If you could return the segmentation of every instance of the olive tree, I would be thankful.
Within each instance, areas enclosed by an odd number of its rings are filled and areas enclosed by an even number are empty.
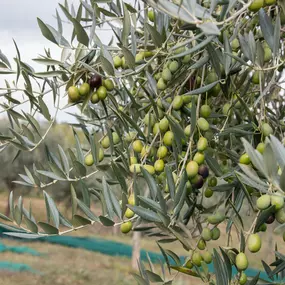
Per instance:
[[[47,163],[40,167],[24,168],[17,183],[42,190],[47,212],[46,221],[36,221],[31,210],[25,209],[22,196],[15,202],[12,191],[9,200],[11,212],[9,217],[1,215],[9,235],[27,238],[64,234],[97,223],[110,227],[120,227],[122,232],[141,231],[146,235],[155,236],[170,273],[169,278],[139,263],[139,272],[133,276],[139,284],[161,283],[172,284],[178,273],[194,276],[209,284],[259,284],[259,275],[248,277],[244,271],[249,267],[248,254],[258,254],[262,244],[262,232],[268,230],[280,235],[283,231],[285,219],[284,202],[285,180],[285,149],[283,145],[284,119],[284,78],[282,74],[284,65],[285,7],[284,1],[268,0],[172,0],[148,0],[129,3],[118,0],[89,0],[80,2],[79,7],[69,6],[66,0],[56,13],[57,27],[53,27],[38,18],[38,24],[43,36],[63,50],[61,60],[53,58],[49,51],[33,60],[46,66],[46,72],[38,72],[22,61],[17,46],[16,67],[14,71],[4,53],[0,54],[1,74],[15,74],[15,80],[1,87],[2,109],[10,120],[10,127],[0,135],[2,152],[12,146],[20,152],[32,152],[45,143],[57,114],[50,116],[50,107],[45,101],[46,95],[52,93],[56,111],[63,101],[66,112],[74,105],[78,111],[72,113],[78,122],[69,126],[74,132],[74,145],[70,148],[58,147],[58,151],[52,151],[46,146]],[[62,180],[70,184],[71,209],[72,219],[66,218],[58,209],[47,189]],[[276,258],[269,264],[262,262],[270,284],[284,275],[285,259],[276,246],[274,253]],[[189,256],[182,261],[174,251],[164,249],[165,244],[178,240]],[[107,45],[98,35],[99,30],[107,27],[112,33],[112,39]],[[220,247],[210,251],[207,246],[220,237],[221,231],[228,237],[220,242]],[[102,206],[101,216],[95,215],[91,209],[95,197]],[[73,32],[68,37],[62,32],[65,22],[72,24]],[[43,129],[34,116],[40,114],[50,127]],[[84,134],[89,148],[82,147],[78,135],[79,131]],[[23,102],[30,102],[30,112],[19,111]],[[20,90],[25,98],[21,102],[15,96]],[[213,261],[214,272],[210,272],[207,265]],[[238,236],[239,244],[232,242],[232,236]],[[83,186],[79,197],[77,188],[79,183]],[[18,86],[19,78],[23,78],[24,86]],[[233,276],[233,267],[239,272]]]

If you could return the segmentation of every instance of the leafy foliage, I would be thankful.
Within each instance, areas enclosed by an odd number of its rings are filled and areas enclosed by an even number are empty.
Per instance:
[[[12,70],[8,59],[0,51],[0,74],[15,74],[16,80],[2,88],[4,101],[1,106],[11,124],[0,135],[2,152],[12,147],[18,150],[15,161],[22,152],[32,153],[45,144],[56,119],[61,102],[66,102],[65,109],[79,122],[71,126],[75,144],[69,149],[60,144],[55,151],[45,146],[45,163],[24,166],[18,184],[43,190],[47,216],[45,221],[36,221],[31,210],[25,209],[22,196],[16,202],[12,191],[9,199],[10,217],[1,214],[1,218],[7,222],[13,221],[14,226],[5,226],[10,235],[28,238],[67,233],[95,223],[100,223],[106,226],[120,226],[123,234],[135,230],[144,231],[146,235],[160,237],[158,244],[169,270],[197,277],[209,284],[245,284],[248,261],[244,252],[250,236],[262,230],[276,219],[279,224],[275,229],[276,233],[282,233],[285,221],[284,203],[285,179],[285,151],[283,141],[285,107],[283,91],[284,45],[284,20],[285,8],[282,1],[217,1],[148,0],[131,5],[120,1],[82,1],[78,7],[60,4],[61,15],[56,11],[57,29],[38,19],[39,27],[44,37],[62,49],[62,60],[53,59],[49,51],[34,60],[47,68],[39,73],[22,61],[17,45],[16,70]],[[46,189],[60,182],[67,183],[71,188],[72,218],[68,219],[60,213],[53,198]],[[160,283],[171,284],[173,280],[166,280],[163,264],[161,275],[139,262],[140,274],[133,274],[138,284]],[[226,224],[226,233],[229,237],[235,233],[240,239],[240,246],[227,243],[210,253],[205,244],[220,237],[220,223]],[[262,263],[271,283],[284,275],[284,256],[276,250],[276,261],[269,265]],[[163,248],[163,244],[177,239],[190,256],[184,261],[173,252]],[[114,35],[108,45],[99,38],[97,31],[107,26]],[[250,205],[250,214],[256,216],[250,227],[244,223],[242,208],[244,204]],[[74,27],[70,40],[63,37],[63,18]],[[55,112],[52,116],[45,99],[48,93],[53,93]],[[92,211],[91,206],[95,198],[102,204],[102,212],[99,217]],[[248,278],[248,284],[257,284],[260,280],[259,274]],[[30,112],[19,111],[24,103],[30,104]],[[79,133],[86,137],[87,148],[79,138]],[[214,273],[210,273],[207,265],[213,261]],[[18,101],[16,93],[23,92],[24,100]],[[76,113],[67,110],[73,106],[79,107]],[[231,275],[235,266],[239,272],[236,277]],[[19,87],[19,79],[23,80],[25,86]],[[42,121],[49,125],[44,130]]]

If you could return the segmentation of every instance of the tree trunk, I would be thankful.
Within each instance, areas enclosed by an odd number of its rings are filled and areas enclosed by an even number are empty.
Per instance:
[[[132,258],[131,265],[134,270],[137,270],[138,268],[138,267],[137,263],[140,258],[140,247],[141,233],[136,231],[133,232],[132,243],[133,244],[132,251]]]

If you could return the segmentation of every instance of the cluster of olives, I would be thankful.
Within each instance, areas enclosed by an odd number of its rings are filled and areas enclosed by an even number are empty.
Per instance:
[[[124,56],[117,55],[113,57],[113,63],[115,68],[118,69],[123,68],[121,69],[126,69],[129,67]],[[154,52],[152,51],[140,51],[140,52],[136,54],[135,59],[135,63],[138,64],[142,62],[148,58],[152,57],[154,54]]]
[[[70,86],[68,89],[68,95],[70,102],[75,103],[79,102],[83,100],[88,96],[90,96],[90,101],[94,104],[98,103],[98,102],[103,100],[107,97],[108,93],[108,91],[112,91],[114,88],[114,84],[112,80],[111,79],[107,79],[103,80],[101,76],[97,74],[93,74],[90,79],[88,84],[87,82],[86,82],[80,85],[79,88],[76,86]]]
[[[221,64],[219,77],[212,67],[197,71],[189,80],[189,86],[182,87],[180,93],[172,91],[173,80],[182,68],[193,60],[189,54],[181,59],[164,61],[163,66],[157,65],[161,62],[160,58],[153,61],[153,65],[149,67],[154,73],[158,95],[155,99],[157,110],[144,100],[146,96],[140,86],[145,81],[141,78],[134,83],[132,93],[137,103],[143,106],[139,111],[140,118],[137,123],[146,136],[145,140],[134,131],[122,134],[113,131],[111,137],[107,135],[103,136],[100,142],[102,146],[99,150],[99,161],[104,160],[104,151],[110,147],[112,141],[115,146],[121,143],[127,144],[129,155],[129,168],[130,174],[135,173],[139,176],[143,168],[154,177],[166,196],[169,191],[169,183],[166,176],[165,165],[172,167],[174,160],[179,167],[172,172],[173,182],[178,185],[180,168],[183,164],[188,177],[187,185],[188,195],[198,195],[202,194],[207,198],[211,198],[218,182],[216,176],[210,176],[209,169],[205,161],[205,151],[215,147],[212,124],[218,128],[219,124],[224,125],[226,119],[235,126],[236,114],[242,114],[243,110],[236,93],[232,95],[232,91],[221,98],[217,96],[222,93],[222,79],[226,79],[224,68]],[[226,219],[225,214],[219,211],[207,217],[208,227],[203,229],[197,244],[197,249],[191,253],[190,257],[185,266],[192,269],[193,265],[200,267],[202,262],[211,263],[213,255],[206,249],[208,241],[217,240],[220,236],[220,231],[217,226]],[[71,102],[76,102],[85,96],[90,94],[90,90],[97,89],[90,97],[91,103],[96,103],[106,98],[108,91],[112,91],[114,87],[113,81],[109,79],[102,81],[100,75],[93,75],[88,83],[84,83],[79,88],[72,86],[68,91]],[[275,204],[276,212],[269,217],[267,224],[272,223],[275,219],[281,223],[285,223],[284,199],[275,194],[271,195],[266,194],[257,199],[257,208],[262,211]],[[248,266],[248,260],[245,252],[233,252],[232,262],[239,271],[239,284],[245,284],[248,278],[244,272]],[[256,148],[260,153],[264,153],[266,145],[262,140],[273,133],[273,129],[267,122],[263,122],[259,128],[263,138]],[[128,207],[124,214],[125,220],[121,225],[121,232],[126,234],[132,231],[134,212]],[[176,143],[175,133],[172,124],[173,122],[178,124],[184,132],[185,138],[182,142],[182,150],[178,154],[174,151]],[[261,240],[258,233],[248,235],[247,247],[250,252],[254,253],[259,251],[261,247]],[[188,91],[210,84],[217,82],[211,89],[204,93],[198,105],[198,95],[188,95]],[[118,54],[113,57],[114,68],[119,69],[125,69],[129,67],[124,56]],[[254,0],[249,7],[249,11],[257,11],[264,5],[272,5],[277,1],[265,0]],[[139,51],[135,57],[135,63],[140,64],[154,55],[154,51]],[[251,71],[251,81],[254,88],[264,80],[264,73],[260,71]],[[194,103],[199,106],[197,122],[195,126],[191,126],[190,122],[189,111]],[[272,52],[267,44],[263,41],[264,63],[272,61]],[[231,41],[231,47],[234,55],[239,56],[241,52],[239,39],[235,38]],[[239,163],[253,166],[248,153],[243,153],[240,158]],[[85,156],[85,165],[90,166],[95,162],[91,153]],[[155,22],[155,14],[153,10],[148,10],[149,21]],[[131,193],[128,200],[129,205],[135,205],[134,197]],[[174,49],[174,55],[183,52],[186,47]],[[263,223],[257,231],[265,231],[267,225]],[[126,108],[126,114],[132,116],[131,112]],[[215,103],[216,97],[220,98],[219,103]],[[230,101],[228,96],[233,96]],[[223,42],[222,36],[219,41]],[[236,80],[233,75],[232,79]]]
[[[133,225],[131,221],[129,220],[122,223],[120,229],[121,227],[121,232],[125,234],[129,233],[131,230]],[[134,212],[131,209],[127,208],[125,214],[125,218],[130,219],[134,216]],[[128,204],[131,205],[135,205],[134,195],[130,195],[128,199]]]
[[[273,135],[273,130],[271,126],[267,123],[263,122],[261,125],[260,129],[260,133],[265,137],[270,136],[272,133]],[[241,155],[239,161],[241,164],[250,165],[251,165],[251,160],[248,154],[246,153],[245,153]],[[263,154],[265,150],[266,144],[263,142],[261,142],[257,145],[256,150],[261,154]]]
[[[161,133],[163,134],[162,143],[157,149],[154,147],[146,144],[141,140],[137,139],[132,142],[132,148],[135,155],[130,157],[130,173],[141,173],[141,167],[145,168],[149,173],[153,175],[158,174],[158,181],[162,182],[166,179],[164,169],[165,163],[170,157],[170,149],[172,145],[174,138],[174,134],[169,128],[169,123],[167,119],[163,118],[158,124]],[[191,190],[191,186],[196,189],[200,189],[203,185],[205,180],[209,175],[209,171],[208,167],[204,164],[205,158],[204,151],[206,150],[208,142],[206,138],[201,136],[197,142],[197,151],[194,156],[192,160],[189,160],[186,166],[186,170],[189,180],[187,184],[188,189]],[[147,159],[147,157],[149,162],[153,161],[153,165],[151,164],[142,164],[143,161]],[[178,178],[174,172],[173,177],[175,184]],[[164,190],[168,193],[168,186],[166,182]],[[217,182],[212,179],[212,186],[215,186]],[[191,127],[187,127],[186,132],[188,135],[188,129]],[[141,163],[137,163],[139,158]]]
[[[271,214],[266,222],[267,224],[271,224],[272,223],[276,220],[277,222],[281,224],[285,223],[285,212],[283,207],[284,205],[284,196],[281,196],[281,194],[275,193],[270,194],[272,195],[266,194],[261,195],[257,200],[256,203],[257,208],[261,211],[265,210],[271,206],[275,206],[275,212]],[[259,230],[266,230],[266,224],[264,228],[264,226]],[[284,239],[285,237],[285,233],[283,237]]]
[[[178,70],[179,66],[179,62],[175,60],[167,62],[161,72],[156,74],[155,78],[157,81],[157,89],[160,90],[165,90],[167,86],[167,82],[171,81],[173,77],[173,74]],[[180,109],[182,106],[182,102],[183,104],[182,97],[181,100],[176,99],[178,100],[177,101],[175,105],[177,105],[177,109]],[[174,107],[173,107],[174,109],[176,108]]]
[[[110,139],[108,135],[106,135],[101,138],[100,143],[101,147],[99,148],[99,152],[98,157],[100,163],[104,158],[104,150],[102,149],[108,149],[110,146]],[[89,153],[85,157],[85,165],[87,166],[91,166],[94,164],[94,160],[93,155]],[[112,140],[114,145],[115,145],[119,144],[120,140],[120,138],[117,132],[112,132]]]
[[[240,273],[239,278],[239,284],[246,284],[247,280],[247,276],[244,272],[248,267],[249,264],[247,256],[244,252],[241,252],[237,253],[229,250],[228,254],[233,264],[235,264]],[[248,250],[252,253],[257,253],[261,248],[262,243],[259,235],[255,233],[256,234],[250,234],[248,238],[247,245]]]
[[[220,237],[220,232],[219,228],[215,227],[211,229],[207,228],[204,228],[201,234],[201,237],[197,244],[197,248],[203,252],[200,252],[196,249],[195,251],[191,251],[189,259],[184,266],[190,269],[195,265],[195,266],[199,267],[202,265],[202,261],[203,261],[209,265],[212,261],[212,254],[207,250],[206,249],[206,242],[208,242],[211,240],[218,240]]]
[[[268,6],[275,5],[277,1],[275,0],[254,0],[250,5],[248,9],[253,12],[256,12],[263,7]]]

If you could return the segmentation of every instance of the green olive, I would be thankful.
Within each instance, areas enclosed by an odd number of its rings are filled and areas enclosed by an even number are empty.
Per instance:
[[[94,164],[94,160],[92,154],[88,154],[85,158],[85,164],[86,166],[90,166]]]
[[[202,153],[198,152],[194,155],[193,160],[199,164],[197,165],[201,165],[204,161],[205,159],[205,155]]]
[[[202,261],[202,257],[200,253],[198,252],[194,252],[192,256],[192,260],[191,260],[193,264],[199,267],[201,266]]]
[[[169,70],[173,73],[174,73],[178,70],[179,66],[179,63],[175,60],[171,62],[170,62],[169,66]]]
[[[129,167],[130,172],[133,173],[141,173],[141,164],[135,163],[136,164],[131,164]]]
[[[118,144],[120,142],[120,138],[117,132],[113,132],[112,135],[112,137],[114,145]]]
[[[209,105],[202,105],[200,109],[200,113],[201,117],[206,118],[208,118],[211,114],[211,109]]]
[[[182,63],[185,64],[189,63],[191,61],[192,57],[192,55],[190,54],[186,55],[185,55],[182,60]]]
[[[200,239],[197,245],[198,249],[203,250],[206,248],[206,242],[202,239]]]
[[[220,237],[220,232],[219,228],[216,227],[211,230],[212,240],[218,240]]]
[[[95,104],[99,102],[100,100],[98,95],[97,92],[94,92],[91,97],[91,99],[90,99],[93,104]]]
[[[142,153],[141,152],[143,148],[143,144],[141,140],[135,140],[132,145],[134,152],[138,153]]]
[[[242,154],[239,160],[240,163],[243,164],[249,165],[251,162],[251,160],[248,154],[247,153],[243,153],[245,154]]]
[[[262,154],[264,153],[265,147],[266,146],[265,143],[262,142],[258,144],[256,148],[256,150]]]
[[[160,130],[159,127],[159,123],[158,122],[154,124],[152,131],[154,135],[157,135],[158,134]]]
[[[271,197],[267,194],[265,194],[263,195],[257,199],[256,204],[257,208],[260,210],[264,210],[268,208],[270,206],[271,202]]]
[[[166,89],[166,85],[163,79],[164,78],[160,78],[157,83],[157,89],[160,90],[165,90]]]
[[[241,285],[245,285],[247,282],[247,275],[243,272],[242,272],[239,279],[239,284]]]
[[[204,118],[200,118],[197,120],[197,124],[200,130],[204,131],[208,131],[210,128],[208,121]]]
[[[283,224],[285,223],[285,213],[284,208],[279,209],[275,214],[275,217],[278,223]]]
[[[217,179],[214,175],[212,178],[211,176],[208,180],[208,184],[210,187],[214,187],[217,186]]]
[[[155,118],[154,114],[150,113],[147,113],[144,118],[143,120],[146,126],[148,126],[153,127],[155,123]]]
[[[108,91],[112,91],[114,88],[114,84],[112,80],[111,79],[107,79],[103,81],[103,86],[105,86]]]
[[[239,49],[240,45],[239,40],[236,38],[235,37],[231,43],[231,46],[233,51],[237,51]]]
[[[128,207],[125,213],[125,217],[129,219],[133,217],[135,213],[130,209]]]
[[[208,140],[204,137],[200,137],[197,143],[197,150],[201,152],[206,150],[208,145]]]
[[[249,8],[248,6],[249,11],[256,12],[261,8],[263,7],[264,1],[265,0],[255,0],[250,4]]]
[[[149,9],[151,10],[148,10],[148,19],[152,22],[154,22],[155,18],[155,14],[153,9]]]
[[[87,83],[83,83],[79,88],[79,94],[84,97],[88,95],[90,91],[90,85]]]
[[[174,139],[174,133],[171,131],[167,131],[164,135],[163,137],[163,141],[164,145],[168,146],[172,146],[172,143]]]
[[[137,158],[133,156],[131,156],[130,159],[130,164],[132,165],[133,164],[137,164],[138,162]]]
[[[242,252],[237,255],[235,260],[237,269],[240,271],[246,270],[248,266],[248,261],[247,256],[243,253]]]
[[[101,143],[102,147],[106,149],[110,147],[110,138],[107,136],[106,136],[102,139]]]
[[[160,146],[157,151],[157,157],[161,159],[165,158],[167,156],[168,152],[168,150],[166,146]]]
[[[275,195],[271,195],[271,205],[275,205],[275,210],[277,211],[281,209],[282,207],[283,209],[284,203],[284,197],[280,195],[274,194]]]
[[[190,177],[191,178],[196,176],[198,173],[199,166],[197,162],[195,161],[191,161],[187,164],[186,169],[186,170],[188,177]]]
[[[159,127],[160,131],[164,132],[168,131],[169,127],[169,122],[167,118],[165,116],[159,123]]]
[[[271,126],[267,123],[263,123],[261,126],[261,132],[264,136],[268,136],[272,134],[273,134],[273,130]]]
[[[115,56],[113,59],[115,69],[116,68],[118,68],[122,66],[122,60],[120,56]]]
[[[225,103],[223,107],[222,110],[223,115],[227,116],[231,115],[231,104],[230,103],[226,103],[226,105]]]
[[[263,73],[259,72],[260,71],[255,71],[253,74],[252,79],[252,83],[256,84],[257,86],[260,82],[260,77],[263,79],[264,76]]]
[[[257,234],[251,234],[248,239],[248,248],[250,252],[254,253],[258,252],[261,248],[261,239],[259,235]]]
[[[155,170],[154,166],[150,165],[143,165],[143,168],[148,171],[151,175],[155,174]]]
[[[76,101],[80,100],[80,96],[79,89],[75,86],[70,86],[68,89],[68,96],[71,102],[78,102]]]
[[[182,108],[184,102],[183,101],[183,100],[182,96],[177,95],[177,96],[174,97],[173,102],[173,108],[174,110],[178,110]]]
[[[191,269],[193,268],[193,262],[192,264],[191,260],[188,260],[186,264],[185,265],[186,268]]]
[[[210,264],[212,261],[212,254],[208,251],[203,252],[201,255],[202,255],[202,259],[206,262],[204,263]]]
[[[272,52],[270,48],[269,47],[265,47],[264,50],[264,62],[269,62],[272,58]]]
[[[132,193],[128,198],[128,204],[131,205],[135,205],[135,197]]]
[[[105,86],[101,86],[97,89],[97,93],[100,100],[104,100],[107,96],[107,90]]]
[[[122,233],[126,234],[130,232],[132,228],[132,222],[130,221],[126,222],[125,222],[121,224],[120,228]]]
[[[208,198],[212,197],[213,195],[213,190],[209,188],[207,188],[204,193],[205,197]]]
[[[206,241],[210,241],[212,238],[211,230],[208,228],[203,228],[201,235],[202,238]]]
[[[187,136],[190,136],[191,132],[191,125],[187,125],[184,130],[184,134]]]
[[[99,157],[99,162],[101,162],[104,158],[104,152],[102,148],[100,148],[99,151],[99,155],[98,159]]]
[[[171,71],[167,68],[165,68],[162,72],[161,76],[164,81],[170,81],[172,79],[172,75]]]
[[[162,172],[164,169],[164,165],[165,165],[163,160],[161,159],[157,160],[156,160],[154,164],[155,171],[158,172]]]
[[[220,223],[224,221],[225,219],[225,215],[220,212],[218,212],[209,216],[208,217],[207,219],[209,223],[215,225]]]

